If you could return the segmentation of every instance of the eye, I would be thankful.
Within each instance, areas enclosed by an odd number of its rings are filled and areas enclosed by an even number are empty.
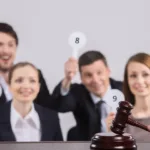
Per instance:
[[[19,78],[14,81],[17,83],[22,83],[23,81],[23,79],[21,78]]]
[[[10,47],[14,47],[14,43],[9,43],[8,46]]]
[[[35,83],[37,81],[34,79],[30,79],[30,83]]]
[[[136,74],[132,74],[128,77],[132,78],[136,78],[138,76]]]
[[[90,73],[86,73],[85,76],[85,77],[90,78],[92,75]]]
[[[145,74],[144,72],[143,77],[148,77],[150,74],[146,73]]]
[[[0,44],[0,46],[3,46],[4,45],[1,41]]]
[[[100,71],[98,71],[97,74],[100,75],[103,73]]]

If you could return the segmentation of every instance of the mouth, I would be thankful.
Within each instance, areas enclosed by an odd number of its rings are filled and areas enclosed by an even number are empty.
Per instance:
[[[95,85],[90,86],[95,89],[99,89],[103,87],[103,85],[97,85],[93,84]]]
[[[147,87],[139,87],[141,88],[137,88],[135,89],[139,92],[144,92],[146,88],[147,90]]]
[[[24,97],[28,97],[33,94],[33,90],[28,90],[30,91],[20,91],[19,93]]]
[[[11,56],[9,55],[1,55],[0,58],[2,61],[7,62],[10,60]]]

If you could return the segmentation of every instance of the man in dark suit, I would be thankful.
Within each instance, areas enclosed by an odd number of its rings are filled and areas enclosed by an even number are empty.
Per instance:
[[[0,23],[0,86],[0,104],[4,104],[6,101],[10,101],[12,98],[11,94],[9,90],[7,82],[8,82],[8,76],[10,68],[13,66],[16,55],[17,48],[19,41],[17,34],[13,28],[12,27],[12,26],[6,23]],[[51,98],[51,96],[47,87],[46,83],[40,70],[39,69],[40,80],[41,86],[40,91],[36,99],[35,98],[35,103],[36,103],[45,107],[49,106],[47,104],[48,102]]]
[[[72,111],[76,120],[77,125],[69,131],[68,136],[68,140],[75,141],[84,141],[91,140],[91,138],[95,133],[100,132],[101,132],[101,129],[102,125],[100,121],[101,120],[99,112],[97,112],[96,105],[100,100],[104,100],[106,104],[106,99],[110,96],[108,96],[112,88],[113,89],[117,89],[121,91],[122,89],[122,82],[118,81],[114,81],[116,80],[110,78],[110,70],[107,64],[107,63],[106,59],[104,55],[98,51],[89,51],[80,56],[79,61],[73,58],[70,58],[65,64],[65,76],[61,83],[58,84],[54,90],[53,95],[53,101],[51,105],[52,108],[60,112],[65,112]],[[78,68],[79,65],[79,67],[80,75],[82,83],[80,84],[71,84],[72,80],[77,72]]]

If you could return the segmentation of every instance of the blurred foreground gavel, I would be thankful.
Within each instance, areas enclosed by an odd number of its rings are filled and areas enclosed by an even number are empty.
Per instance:
[[[119,104],[119,108],[118,106],[117,111],[115,118],[112,123],[111,130],[113,132],[117,134],[122,135],[124,133],[124,129],[126,126],[126,124],[131,124],[129,125],[135,126],[150,132],[150,128],[147,128],[149,127],[145,125],[140,123],[129,117],[129,116],[131,113],[131,109],[133,109],[133,107],[129,102],[125,101],[121,101]]]
[[[119,107],[117,108],[117,112],[115,118],[112,123],[111,130],[113,132],[103,133],[96,133],[92,138],[91,144],[90,147],[91,150],[137,150],[136,140],[132,137],[132,135],[128,133],[124,133],[124,129],[126,126],[126,124],[131,124],[129,125],[135,126],[150,132],[150,131],[149,127],[136,121],[130,117],[131,113],[131,111],[133,108],[133,107],[130,103],[126,101],[123,101],[119,103]]]

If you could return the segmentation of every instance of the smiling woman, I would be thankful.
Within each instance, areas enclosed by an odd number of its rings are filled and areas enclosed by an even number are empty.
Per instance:
[[[146,125],[150,125],[150,55],[145,53],[138,53],[134,55],[129,59],[125,68],[124,79],[124,89],[125,99],[127,100],[134,105],[134,107],[131,113],[132,113],[132,117],[136,120]],[[138,128],[133,127],[129,125],[128,125],[126,131],[132,134],[138,142],[150,142],[150,135],[149,133]]]
[[[124,89],[125,99],[127,100],[134,105],[134,106],[135,111],[138,107],[138,115],[139,113],[139,108],[144,108],[147,109],[147,107],[150,107],[150,100],[149,102],[150,96],[150,55],[145,53],[139,53],[135,55],[134,55],[129,59],[125,68],[124,77]],[[149,112],[150,114],[150,110],[149,108]],[[141,112],[142,109],[140,109]],[[146,105],[146,108],[145,107]],[[145,115],[145,112],[144,113]]]
[[[124,75],[124,80],[123,89],[125,97],[125,99],[131,103],[134,106],[131,112],[131,117],[135,120],[141,123],[146,125],[150,125],[150,55],[145,53],[138,53],[129,58],[129,59],[126,65]],[[132,134],[138,143],[139,142],[150,142],[150,136],[149,132],[144,131],[141,129],[128,125],[126,129],[126,132],[128,132]],[[114,117],[115,116],[111,114],[106,118],[107,126],[109,127]]]
[[[22,62],[13,66],[10,71],[8,80],[9,82],[10,91],[12,92],[13,97],[12,101],[7,103],[0,108],[0,141],[16,141],[20,142],[25,141],[60,141],[62,140],[62,136],[59,123],[58,114],[55,112],[49,109],[49,110],[38,105],[33,103],[34,100],[38,94],[40,88],[39,73],[37,69],[33,64],[26,62]]]
[[[38,71],[32,64],[28,63],[19,63],[19,64],[15,66],[10,70],[9,77],[10,91],[11,91],[13,95],[13,99],[14,107],[18,102],[27,103],[32,103],[33,101],[36,97],[38,93],[40,88],[40,84]],[[21,107],[20,109],[22,110]]]

